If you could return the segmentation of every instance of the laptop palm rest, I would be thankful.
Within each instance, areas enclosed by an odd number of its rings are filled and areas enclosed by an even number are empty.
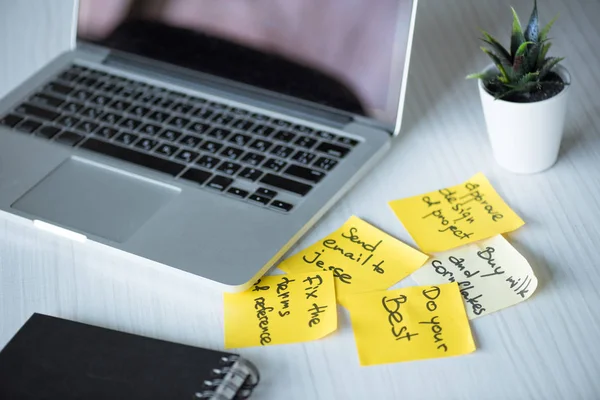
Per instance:
[[[151,217],[178,194],[180,189],[125,172],[118,171],[108,167],[77,158],[69,158],[14,203],[11,207],[48,222],[84,233],[94,235],[117,242],[124,242],[130,237]]]

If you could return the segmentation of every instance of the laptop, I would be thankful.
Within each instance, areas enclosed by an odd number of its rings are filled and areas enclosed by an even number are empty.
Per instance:
[[[218,2],[207,0],[81,0],[73,5],[73,47],[51,61],[0,101],[0,210],[32,222],[36,227],[80,241],[93,241],[198,276],[229,290],[243,290],[273,266],[384,154],[400,131],[417,0],[355,1],[350,8],[345,0],[285,0]]]

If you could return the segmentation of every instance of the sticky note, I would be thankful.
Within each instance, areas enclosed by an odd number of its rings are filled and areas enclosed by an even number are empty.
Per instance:
[[[394,290],[357,294],[347,297],[346,302],[350,315],[360,362],[364,366],[422,359],[455,356],[469,353],[475,351],[475,346],[460,292],[456,283],[431,286],[410,287]]]
[[[263,277],[245,292],[224,294],[225,348],[234,348],[271,345],[315,340],[323,337],[337,329],[337,316],[334,280],[331,272],[326,271],[304,273]]]
[[[423,252],[432,253],[444,251],[499,234],[512,231],[522,226],[524,222],[500,197],[483,174],[479,173],[463,184],[417,196],[393,201],[389,203],[392,209]]]
[[[393,285],[410,274],[426,262],[428,256],[416,250],[367,223],[356,216],[352,216],[341,228],[307,248],[281,262],[277,267],[288,273],[323,270],[332,272],[335,279],[337,300],[343,305],[343,300],[348,294],[386,289]]]
[[[538,282],[531,267],[527,261],[501,234],[494,237],[448,251],[436,254],[420,269],[413,273],[412,278],[419,284],[439,284],[451,282],[457,282],[461,294],[465,303],[467,314],[470,319],[485,315],[516,304],[529,298],[535,290]]]

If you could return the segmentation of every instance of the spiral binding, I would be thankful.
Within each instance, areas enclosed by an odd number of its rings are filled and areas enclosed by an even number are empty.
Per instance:
[[[226,400],[237,400],[248,399],[259,382],[260,376],[256,367],[249,361],[237,355],[230,355],[221,358],[219,367],[212,370],[211,374],[214,379],[205,380],[201,391],[195,393],[195,399]]]

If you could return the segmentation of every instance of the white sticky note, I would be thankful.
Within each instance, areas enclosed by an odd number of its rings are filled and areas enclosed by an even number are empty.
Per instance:
[[[433,285],[451,282],[457,282],[463,298],[469,319],[473,319],[502,309],[516,304],[529,298],[535,290],[538,282],[528,262],[501,234],[494,237],[467,245],[448,251],[435,254],[423,267],[412,274],[413,279],[421,285]]]

